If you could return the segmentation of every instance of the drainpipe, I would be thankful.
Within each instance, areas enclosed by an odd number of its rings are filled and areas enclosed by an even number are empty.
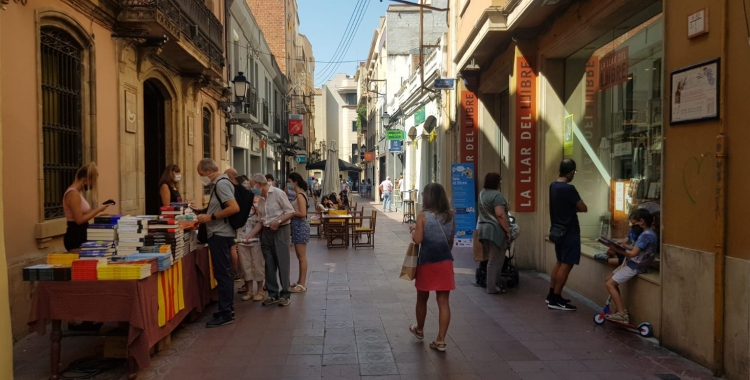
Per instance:
[[[724,371],[724,337],[725,323],[724,318],[725,290],[726,222],[726,212],[727,206],[726,195],[727,173],[727,151],[726,147],[728,139],[726,134],[727,128],[726,102],[727,90],[727,73],[728,35],[729,30],[728,21],[728,0],[722,0],[722,6],[721,41],[722,49],[720,67],[721,65],[721,94],[720,111],[721,115],[719,133],[716,138],[716,165],[717,173],[715,186],[715,252],[714,297],[714,375],[718,377],[722,376]]]

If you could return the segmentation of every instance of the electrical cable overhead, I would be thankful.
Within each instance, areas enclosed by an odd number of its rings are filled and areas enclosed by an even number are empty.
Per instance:
[[[361,62],[361,60],[347,60],[327,61],[323,61],[304,59],[290,59],[293,61],[306,62],[310,62],[326,64],[349,63]],[[251,47],[242,45],[239,43],[233,42],[229,42],[230,45],[235,45],[243,49],[245,49],[249,52],[253,52],[255,54],[261,54],[275,57],[275,54],[263,52]],[[252,58],[257,58],[256,56]]]
[[[369,6],[369,2],[365,2],[365,7],[361,11],[358,16],[355,22],[356,27],[354,29],[349,35],[345,44],[345,48],[341,52],[338,58],[331,59],[334,61],[338,60],[342,60],[347,54],[356,35],[362,23],[364,17]],[[328,81],[330,78],[336,71],[340,65],[340,63],[337,63],[328,70],[322,71],[321,74],[323,80],[319,82],[318,87]]]
[[[367,0],[358,0],[350,16],[350,18],[339,42],[339,43],[331,57],[330,61],[332,62],[336,60],[336,56],[340,53],[342,47],[343,47],[346,37],[351,30],[353,26],[353,22],[356,16],[360,11],[364,7]],[[324,66],[319,72],[326,70],[330,67],[330,63]]]

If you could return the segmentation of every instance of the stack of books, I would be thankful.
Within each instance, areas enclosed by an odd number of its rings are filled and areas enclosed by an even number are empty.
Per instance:
[[[148,225],[150,221],[155,219],[157,217],[142,216],[130,217],[124,217],[119,220],[117,228],[118,233],[117,250],[117,254],[120,256],[124,256],[135,253],[138,253],[138,248],[143,246],[145,243],[145,239],[148,234]]]
[[[45,264],[41,264],[23,268],[23,281],[71,281],[71,266],[65,266]]]
[[[160,219],[160,220],[150,222],[148,226],[149,236],[153,236],[153,241],[151,245],[170,245],[170,251],[173,255],[173,261],[176,261],[182,258],[186,253],[186,247],[184,243],[184,231],[180,226],[178,221],[173,219]],[[165,253],[161,247],[160,249],[160,253]]]
[[[147,264],[138,264],[128,265],[122,264],[120,265],[113,265],[99,266],[97,269],[97,275],[99,280],[140,280],[149,277],[151,274],[151,265]]]
[[[77,260],[72,263],[72,280],[76,281],[91,280],[98,280],[98,267],[107,265],[107,258],[85,258],[83,259]]]
[[[156,258],[158,261],[158,271],[164,271],[172,267],[173,263],[173,258],[171,254],[167,253],[139,253],[127,256],[126,261],[148,260],[149,259]]]
[[[87,241],[115,241],[117,237],[117,233],[116,229],[120,216],[102,216],[94,218],[94,223],[88,225],[87,232]]]
[[[142,253],[167,253],[172,254],[172,248],[171,244],[165,244],[161,245],[154,245],[146,246],[139,248],[139,252]]]
[[[80,249],[79,254],[81,258],[88,257],[86,258],[104,257],[108,257],[113,256],[116,252],[115,245],[115,241],[89,241],[82,244]]]
[[[79,254],[75,253],[51,253],[47,255],[47,264],[50,265],[62,266],[67,267],[71,267],[73,262],[79,259]]]
[[[160,208],[160,219],[175,219],[179,216],[183,216],[185,207],[181,206],[175,206],[169,205],[171,206],[164,206]]]

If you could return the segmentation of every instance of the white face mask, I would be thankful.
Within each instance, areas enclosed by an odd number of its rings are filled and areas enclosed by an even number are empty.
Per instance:
[[[267,182],[269,186],[273,186],[273,181],[269,181]]]
[[[182,177],[181,174],[175,174],[174,178],[175,182],[179,182],[180,181]]]
[[[201,175],[200,180],[204,187],[205,186],[209,186],[212,182],[209,177],[203,176],[202,177]]]
[[[247,189],[249,190],[250,188],[250,183],[248,181],[244,181],[243,183],[242,181],[242,186]]]

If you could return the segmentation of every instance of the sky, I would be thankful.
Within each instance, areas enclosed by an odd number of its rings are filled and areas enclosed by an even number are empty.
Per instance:
[[[315,72],[315,86],[318,87],[337,73],[346,73],[353,76],[358,65],[357,61],[363,61],[367,58],[374,31],[379,25],[379,17],[384,16],[388,5],[393,3],[387,0],[322,0],[297,0],[300,25],[300,33],[306,35],[311,42],[316,63]],[[339,46],[353,12],[360,1],[366,1],[366,11],[362,14],[361,23],[353,23],[354,28],[359,27],[351,42],[348,51],[342,55],[344,49],[334,56]],[[354,61],[356,62],[343,62],[331,65],[326,62]]]

